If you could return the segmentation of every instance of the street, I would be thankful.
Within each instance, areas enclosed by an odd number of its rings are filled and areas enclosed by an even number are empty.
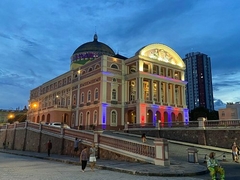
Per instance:
[[[77,179],[92,180],[134,180],[160,180],[158,179],[165,180],[200,180],[199,178],[185,177],[162,177],[144,176],[140,176],[123,173],[115,172],[106,170],[102,170],[96,169],[95,172],[91,172],[89,166],[84,173],[80,171],[80,167],[79,166],[62,163],[34,158],[30,157],[13,155],[5,153],[0,153],[0,170],[1,168],[0,179],[3,180],[73,180]]]

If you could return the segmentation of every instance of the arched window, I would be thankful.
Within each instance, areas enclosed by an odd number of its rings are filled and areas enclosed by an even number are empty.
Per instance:
[[[97,124],[97,111],[94,111],[93,116],[93,123],[96,124]]]
[[[117,100],[117,94],[116,89],[113,89],[112,92],[112,100]]]
[[[92,70],[91,66],[88,70],[88,72],[91,72]]]
[[[95,69],[99,69],[97,68],[101,67],[97,64],[95,67]]]
[[[88,101],[91,101],[91,91],[89,89],[88,94]]]
[[[95,93],[94,97],[95,95],[94,99],[97,100],[98,100],[98,95],[99,97],[98,90],[96,87],[95,91],[94,95]]]
[[[82,92],[81,95],[81,103],[84,103],[84,92]]]
[[[83,113],[81,112],[79,116],[79,125],[83,125]]]
[[[115,69],[119,69],[117,65],[116,64],[112,64],[111,67],[111,68]]]
[[[116,126],[117,124],[117,113],[114,109],[112,112],[111,110],[111,124],[112,126]]]
[[[113,80],[113,82],[117,82],[116,78],[113,78],[112,82]]]
[[[83,75],[86,73],[84,69],[82,72],[82,76]]]

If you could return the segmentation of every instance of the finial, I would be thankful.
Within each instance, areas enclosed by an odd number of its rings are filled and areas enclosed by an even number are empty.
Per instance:
[[[94,41],[98,41],[98,37],[96,31],[96,25],[95,27],[95,32],[94,37]]]
[[[94,35],[94,41],[98,41],[98,37],[96,33]]]

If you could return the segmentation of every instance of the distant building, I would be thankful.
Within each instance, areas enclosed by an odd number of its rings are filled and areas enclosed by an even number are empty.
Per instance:
[[[159,121],[164,122],[168,122],[181,121],[188,122],[188,110],[186,106],[185,95],[185,88],[186,82],[184,79],[185,64],[176,52],[167,46],[162,44],[151,44],[140,49],[133,57],[129,58],[114,53],[112,49],[107,45],[98,41],[96,33],[92,42],[85,43],[77,48],[71,57],[70,71],[63,74],[33,89],[30,93],[28,119],[38,123],[42,121],[51,122],[60,122],[65,123],[74,128],[81,127],[88,129],[94,126],[100,129],[116,129],[123,128],[125,124],[141,124],[150,123],[154,124]]]
[[[198,107],[203,107],[208,109],[211,111],[215,110],[214,109],[214,103],[213,94],[212,81],[211,64],[210,57],[209,57],[205,54],[198,52],[191,52],[193,53],[188,53],[183,60],[186,66],[185,75],[185,79],[188,83],[186,87],[186,100],[187,106],[190,111]]]
[[[219,119],[222,120],[236,119],[240,119],[240,102],[235,102],[237,103],[228,103],[226,104],[226,108],[219,109],[218,111],[219,115]]]

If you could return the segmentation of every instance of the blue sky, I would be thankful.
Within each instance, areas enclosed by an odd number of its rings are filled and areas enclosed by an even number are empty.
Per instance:
[[[22,108],[28,104],[29,94],[30,90],[53,78],[66,72],[70,69],[70,58],[75,49],[82,44],[93,40],[93,36],[96,30],[98,36],[98,40],[110,46],[115,52],[128,57],[134,56],[135,52],[144,46],[153,43],[163,43],[175,50],[183,59],[187,53],[194,51],[205,53],[211,58],[214,95],[214,98],[220,99],[224,102],[235,102],[240,101],[240,20],[240,1],[234,0],[120,0],[94,0],[80,1],[70,0],[18,0],[0,0],[0,6],[0,109],[14,109],[18,107]]]

